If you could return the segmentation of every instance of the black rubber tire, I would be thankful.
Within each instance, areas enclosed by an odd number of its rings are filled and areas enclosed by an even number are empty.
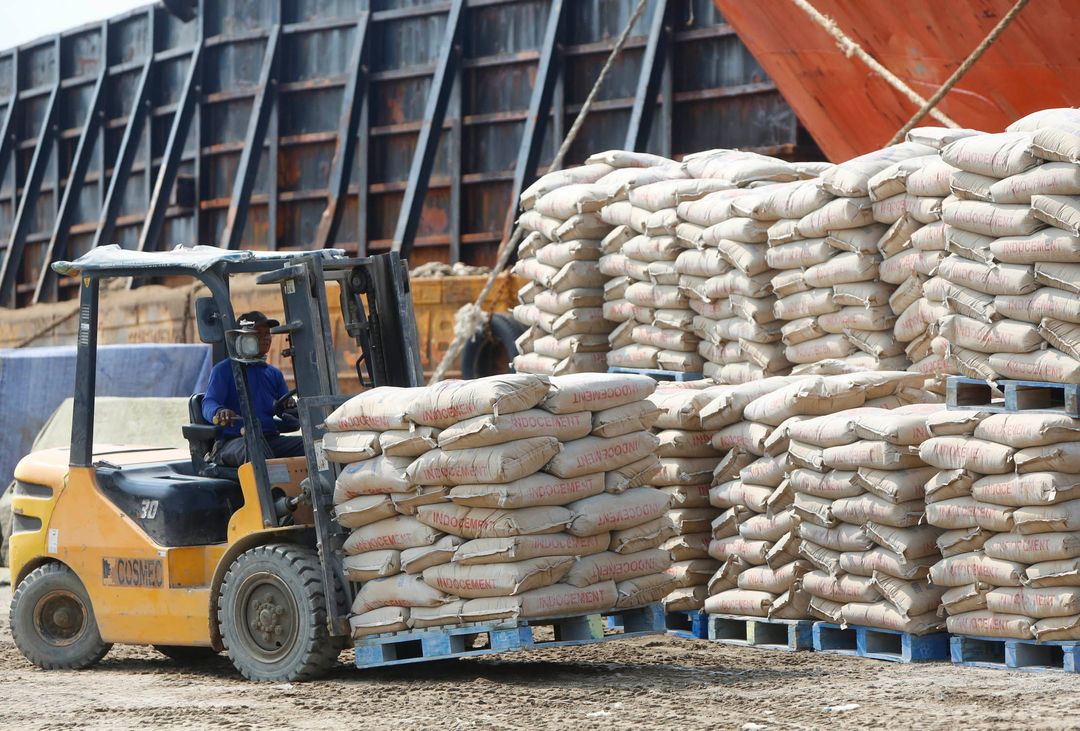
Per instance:
[[[211,647],[191,646],[153,645],[154,649],[177,663],[195,665],[217,657],[219,653]]]
[[[49,563],[37,568],[21,581],[13,594],[10,611],[10,624],[15,644],[29,661],[44,669],[84,669],[100,661],[110,650],[111,644],[103,641],[99,632],[90,599],[81,581],[71,569],[59,563]],[[78,628],[72,629],[73,621],[78,621]]]
[[[344,638],[330,636],[327,625],[327,614],[321,567],[315,550],[294,544],[269,544],[251,549],[238,556],[224,577],[219,593],[218,625],[229,658],[240,673],[250,680],[262,682],[287,682],[311,680],[322,675],[335,664],[344,644]]]
[[[463,346],[461,360],[462,379],[469,379],[511,372],[510,362],[518,355],[516,340],[527,328],[508,315],[501,313],[496,313],[490,316],[489,321],[480,325],[474,334]]]

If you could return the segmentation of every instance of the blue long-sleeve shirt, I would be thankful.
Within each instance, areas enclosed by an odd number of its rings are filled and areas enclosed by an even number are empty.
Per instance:
[[[274,412],[273,405],[275,400],[288,393],[289,389],[281,371],[269,363],[242,365],[246,372],[255,412],[265,433],[277,433],[277,427],[273,420]],[[212,424],[215,413],[222,408],[227,408],[242,416],[239,398],[230,360],[226,359],[215,365],[211,372],[202,406],[203,417]],[[240,436],[241,424],[236,424],[231,426],[224,426],[223,437]]]

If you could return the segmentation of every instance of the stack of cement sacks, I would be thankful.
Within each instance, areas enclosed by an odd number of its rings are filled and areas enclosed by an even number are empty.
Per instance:
[[[903,405],[905,392],[921,384],[921,377],[907,372],[881,372],[828,376],[792,376],[771,378],[737,386],[726,386],[701,413],[703,427],[717,430],[717,437],[733,445],[716,471],[710,496],[713,505],[726,510],[714,523],[710,554],[725,563],[710,581],[706,612],[791,619],[808,618],[811,597],[803,585],[804,574],[816,567],[826,566],[830,555],[811,541],[835,525],[835,518],[818,519],[815,509],[831,486],[817,448],[792,440],[792,430],[809,418],[866,405],[889,408]],[[802,536],[804,524],[809,524],[809,539]]]
[[[930,570],[930,580],[945,590],[941,598],[951,634],[1045,640],[1080,640],[1080,476],[1080,421],[1063,415],[950,411],[930,420],[933,436],[919,450],[924,460],[942,471],[926,485],[927,517],[930,524],[945,530],[938,540],[943,558]]]
[[[603,161],[544,175],[522,194],[522,207],[526,209],[518,223],[529,232],[519,246],[513,272],[530,282],[518,292],[520,304],[512,310],[515,320],[529,327],[517,342],[519,353],[513,364],[516,371],[549,375],[606,371],[607,336],[614,325],[603,318],[603,290],[607,277],[601,273],[597,263],[601,255],[601,241],[611,228],[599,218],[598,212],[607,200],[606,188],[596,182],[616,169]]]
[[[702,609],[707,595],[706,585],[720,564],[708,555],[712,524],[721,512],[710,504],[710,488],[713,474],[725,450],[715,443],[716,432],[702,429],[700,412],[720,389],[710,381],[661,383],[649,399],[657,410],[654,432],[658,440],[658,470],[648,483],[671,496],[672,506],[667,515],[671,536],[661,547],[672,554],[673,562],[668,571],[674,582],[672,590],[663,600],[667,611],[690,611]]]
[[[937,613],[943,589],[928,584],[928,570],[941,557],[936,541],[942,530],[925,524],[924,485],[938,472],[919,458],[919,444],[929,437],[928,419],[944,408],[939,405],[912,405],[893,409],[857,408],[792,424],[788,430],[792,488],[796,491],[795,510],[799,518],[800,552],[815,568],[802,577],[802,588],[812,596],[809,607],[814,616],[837,624],[867,626],[918,634],[937,630],[943,624]]]
[[[945,302],[950,314],[937,322],[938,343],[955,369],[967,376],[986,379],[1003,378],[1080,383],[1080,339],[1080,305],[1077,300],[1080,253],[1080,170],[1074,154],[1080,114],[1075,110],[1046,110],[1017,121],[1006,133],[971,136],[948,144],[941,151],[942,160],[958,169],[951,176],[952,197],[943,207],[948,255],[937,272],[945,284]]]
[[[353,530],[344,546],[347,578],[362,583],[352,606],[353,637],[412,628],[510,618],[534,618],[633,607],[659,600],[671,589],[670,554],[659,547],[671,535],[656,526],[669,507],[670,495],[644,485],[657,468],[656,438],[649,432],[656,410],[646,399],[656,386],[649,377],[585,374],[546,378],[521,374],[464,381],[450,381],[419,389],[378,388],[355,397],[329,416],[323,446],[329,459],[348,463],[338,478],[334,502],[338,522]]]

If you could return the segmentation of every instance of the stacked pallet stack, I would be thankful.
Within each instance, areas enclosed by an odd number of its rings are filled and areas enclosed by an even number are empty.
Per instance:
[[[709,550],[715,559],[726,561],[710,582],[707,612],[791,619],[808,617],[810,596],[803,587],[803,575],[814,567],[825,565],[831,550],[813,544],[816,533],[805,539],[801,534],[803,523],[826,531],[834,525],[831,518],[819,518],[816,508],[826,500],[820,496],[835,487],[825,477],[826,469],[815,456],[820,449],[792,439],[793,430],[809,418],[866,405],[892,407],[902,404],[902,391],[921,382],[921,377],[897,371],[829,376],[794,376],[774,378],[727,389],[702,411],[702,426],[718,429],[718,438],[731,439],[732,447],[717,471],[711,496],[714,506],[728,509],[714,524],[714,538]]]
[[[927,518],[931,524],[946,530],[938,539],[943,557],[930,571],[930,581],[946,590],[942,597],[949,632],[962,635],[1047,640],[1080,640],[1080,442],[1080,421],[1058,414],[986,413],[950,412],[930,426],[935,435],[919,449],[924,460],[942,470],[927,486]]]
[[[659,546],[670,534],[651,527],[664,517],[671,497],[644,484],[657,468],[656,440],[649,431],[656,410],[645,399],[656,385],[649,377],[584,374],[546,379],[520,374],[467,381],[450,381],[419,389],[376,389],[351,399],[325,421],[330,431],[322,442],[329,458],[348,463],[339,476],[335,497],[337,521],[353,530],[344,546],[347,577],[362,584],[353,603],[353,637],[411,628],[508,618],[533,618],[633,607],[657,601],[671,589],[670,554]]]
[[[942,530],[925,524],[924,484],[938,471],[918,458],[919,443],[929,437],[928,418],[944,408],[938,405],[913,405],[889,410],[863,407],[791,424],[789,454],[793,469],[789,478],[795,491],[802,554],[815,568],[802,578],[803,589],[812,596],[809,609],[817,617],[836,624],[866,626],[922,635],[939,628],[943,621],[937,616],[942,590],[928,584],[929,569],[940,557],[936,541]]]
[[[547,375],[606,371],[607,337],[614,325],[603,318],[603,289],[607,277],[600,272],[601,241],[611,228],[600,219],[598,212],[607,200],[607,188],[597,183],[616,168],[605,162],[593,162],[583,166],[550,173],[540,178],[521,195],[522,207],[526,210],[518,222],[529,233],[519,245],[513,272],[530,282],[518,292],[520,304],[512,310],[514,318],[528,328],[517,342],[519,354],[514,361],[515,371]]]

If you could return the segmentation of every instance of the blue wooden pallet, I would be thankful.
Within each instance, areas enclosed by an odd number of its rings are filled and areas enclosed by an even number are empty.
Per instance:
[[[666,613],[666,625],[668,634],[691,639],[708,639],[708,625],[707,614],[702,610],[695,610],[691,611],[675,611]]]
[[[1062,414],[1073,417],[1080,417],[1080,385],[1016,380],[998,380],[996,389],[985,381],[954,376],[948,378],[946,386],[946,404],[948,408],[958,410],[979,410],[997,413],[1016,412]]]
[[[369,636],[355,641],[356,667],[361,668],[380,667],[550,647],[588,644],[630,637],[664,633],[666,629],[663,609],[658,603],[640,608],[589,614],[526,620],[492,621],[453,626],[442,626]],[[619,616],[624,632],[612,635],[604,635],[604,617]],[[540,639],[534,632],[534,627],[549,626],[554,629],[554,639]],[[476,646],[478,637],[482,639],[480,646]]]
[[[950,655],[952,663],[961,665],[1037,672],[1080,673],[1080,641],[1044,641],[979,637],[959,635],[952,635],[950,645]]]
[[[613,373],[625,373],[647,375],[660,380],[671,380],[679,382],[702,380],[704,377],[703,372],[683,372],[655,369],[644,369],[620,367],[609,367],[608,372]]]
[[[947,660],[949,656],[949,634],[942,632],[920,635],[885,629],[857,626],[842,627],[828,622],[815,622],[813,626],[813,649],[818,652],[906,663]]]
[[[724,644],[791,651],[813,650],[812,630],[813,620],[790,620],[719,614],[709,614],[708,619],[708,639]]]

